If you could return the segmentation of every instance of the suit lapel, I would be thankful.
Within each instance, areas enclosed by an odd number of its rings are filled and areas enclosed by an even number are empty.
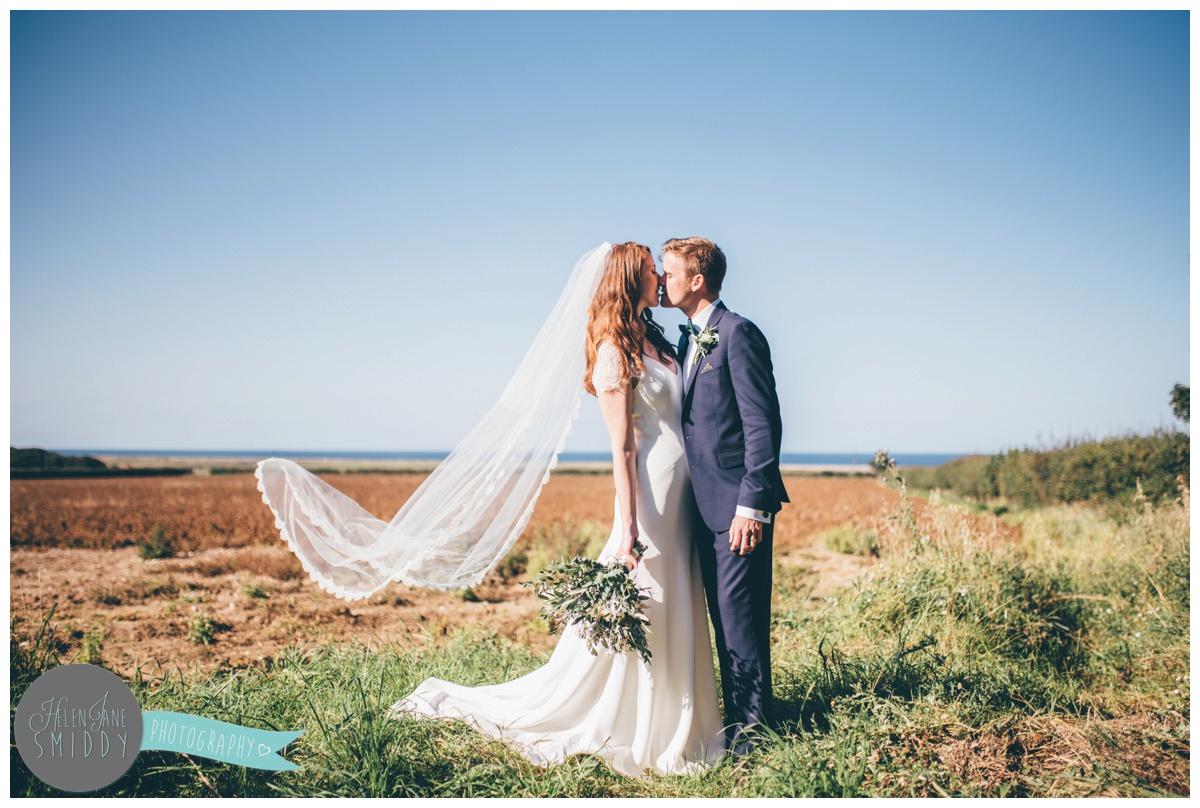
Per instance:
[[[688,411],[696,381],[703,368],[702,362],[706,357],[697,355],[696,366],[690,370],[687,379],[687,386],[683,405],[684,413]],[[716,328],[727,309],[722,302],[718,302],[705,328]]]

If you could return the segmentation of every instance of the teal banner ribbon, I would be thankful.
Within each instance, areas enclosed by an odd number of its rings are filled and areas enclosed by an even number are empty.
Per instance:
[[[169,711],[142,712],[143,730],[140,750],[162,750],[180,752],[253,768],[281,771],[301,768],[274,753],[302,734],[304,730],[291,732],[261,730],[207,718]]]

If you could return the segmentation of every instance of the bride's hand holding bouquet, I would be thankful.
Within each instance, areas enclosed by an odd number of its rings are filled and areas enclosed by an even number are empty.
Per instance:
[[[608,563],[581,557],[556,561],[541,572],[535,580],[522,584],[534,587],[537,595],[543,602],[540,614],[549,621],[553,634],[565,625],[578,627],[593,655],[597,655],[600,649],[617,653],[636,651],[647,664],[651,658],[645,627],[649,624],[641,604],[650,596],[632,580],[631,574],[646,548],[631,535],[627,550]]]

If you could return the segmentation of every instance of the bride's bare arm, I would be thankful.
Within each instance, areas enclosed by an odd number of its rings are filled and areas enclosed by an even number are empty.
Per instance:
[[[636,503],[636,487],[637,483],[636,456],[632,418],[632,384],[628,380],[615,389],[596,392],[610,438],[613,457],[613,472],[623,536],[617,555],[631,568],[636,565],[638,560],[633,553],[634,540],[639,536],[637,524]]]

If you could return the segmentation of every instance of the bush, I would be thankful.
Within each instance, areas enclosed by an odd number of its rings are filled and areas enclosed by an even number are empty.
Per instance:
[[[1050,665],[1058,671],[1065,671],[1078,667],[1082,661],[1082,646],[1083,616],[1080,601],[1074,598],[1069,580],[1040,566],[1024,564],[1010,555],[996,560],[993,573],[998,584],[995,601],[980,617],[981,626],[996,637],[996,649],[1012,657]]]
[[[196,615],[192,617],[189,626],[188,639],[191,643],[209,645],[214,641],[216,629],[216,625],[210,616],[203,615]]]
[[[820,535],[819,540],[826,548],[834,552],[852,555],[862,555],[879,556],[879,549],[878,536],[874,530],[856,531],[852,525],[842,525],[829,529]]]
[[[1131,503],[1140,487],[1149,501],[1158,503],[1179,496],[1179,477],[1187,484],[1190,478],[1190,436],[1182,431],[1160,429],[1147,436],[1129,435],[1097,441],[1071,440],[1051,449],[1014,449],[988,457],[974,456],[959,458],[940,467],[906,469],[904,475],[910,485],[922,488],[942,488],[981,502],[994,497],[1001,497],[1025,506],[1078,501]]]
[[[146,542],[138,545],[137,552],[139,557],[143,559],[157,559],[173,557],[176,552],[176,545],[173,539],[167,535],[161,523],[156,523]]]

